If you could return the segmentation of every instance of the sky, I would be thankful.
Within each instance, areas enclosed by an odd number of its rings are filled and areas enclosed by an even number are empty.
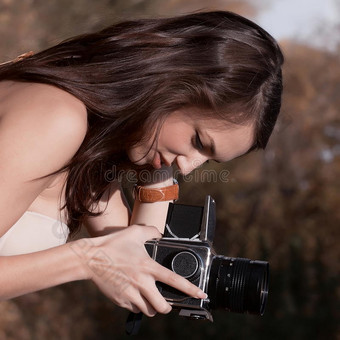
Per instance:
[[[335,27],[340,24],[340,0],[255,0],[261,5],[266,4],[254,20],[259,24],[278,40],[289,38],[298,40],[313,46],[323,47],[331,50],[340,40],[340,29],[335,34]]]

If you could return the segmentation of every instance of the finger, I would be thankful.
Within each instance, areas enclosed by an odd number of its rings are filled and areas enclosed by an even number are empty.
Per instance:
[[[127,308],[128,310],[136,314],[140,313],[141,311],[135,304],[131,303],[129,308]]]
[[[172,309],[171,305],[166,301],[157,288],[154,282],[152,282],[154,289],[149,289],[151,285],[148,285],[148,289],[141,288],[141,292],[145,298],[153,307],[159,313],[165,314],[169,313]]]
[[[181,276],[164,267],[156,262],[151,270],[154,277],[156,281],[159,281],[164,283],[181,291],[186,294],[195,298],[205,299],[208,296],[200,288],[193,284],[189,281]]]
[[[134,305],[144,314],[149,317],[152,317],[156,315],[157,313],[157,312],[153,307],[147,300],[144,296],[139,295],[139,297],[136,297],[134,300]]]
[[[140,239],[141,241],[145,242],[148,240],[162,237],[162,235],[157,228],[152,226],[133,225],[129,227],[130,229],[129,229],[131,232],[131,229],[136,233],[136,237]]]

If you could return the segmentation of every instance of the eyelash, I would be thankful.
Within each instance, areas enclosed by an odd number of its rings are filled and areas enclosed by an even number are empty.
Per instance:
[[[197,131],[196,130],[195,141],[195,147],[200,150],[203,150],[204,148],[204,146],[201,141],[200,137]]]

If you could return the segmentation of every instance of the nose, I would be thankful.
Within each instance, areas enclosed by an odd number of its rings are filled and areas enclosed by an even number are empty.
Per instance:
[[[188,157],[180,155],[181,156],[177,156],[176,161],[178,167],[183,175],[187,175],[188,174],[192,171],[200,166],[209,159],[208,158],[208,157],[200,155],[195,157]]]

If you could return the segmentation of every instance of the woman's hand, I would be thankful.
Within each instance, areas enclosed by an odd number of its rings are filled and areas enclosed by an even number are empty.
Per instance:
[[[171,307],[158,290],[154,281],[160,281],[169,285],[195,298],[204,298],[206,295],[199,288],[180,276],[151,259],[146,250],[144,244],[148,240],[155,238],[160,238],[161,234],[155,227],[132,225],[111,234],[91,239],[83,239],[72,249],[82,256],[82,257],[88,272],[88,276],[108,298],[118,305],[131,311],[136,313],[141,311],[148,316],[154,316],[157,312],[166,314],[171,311]]]

